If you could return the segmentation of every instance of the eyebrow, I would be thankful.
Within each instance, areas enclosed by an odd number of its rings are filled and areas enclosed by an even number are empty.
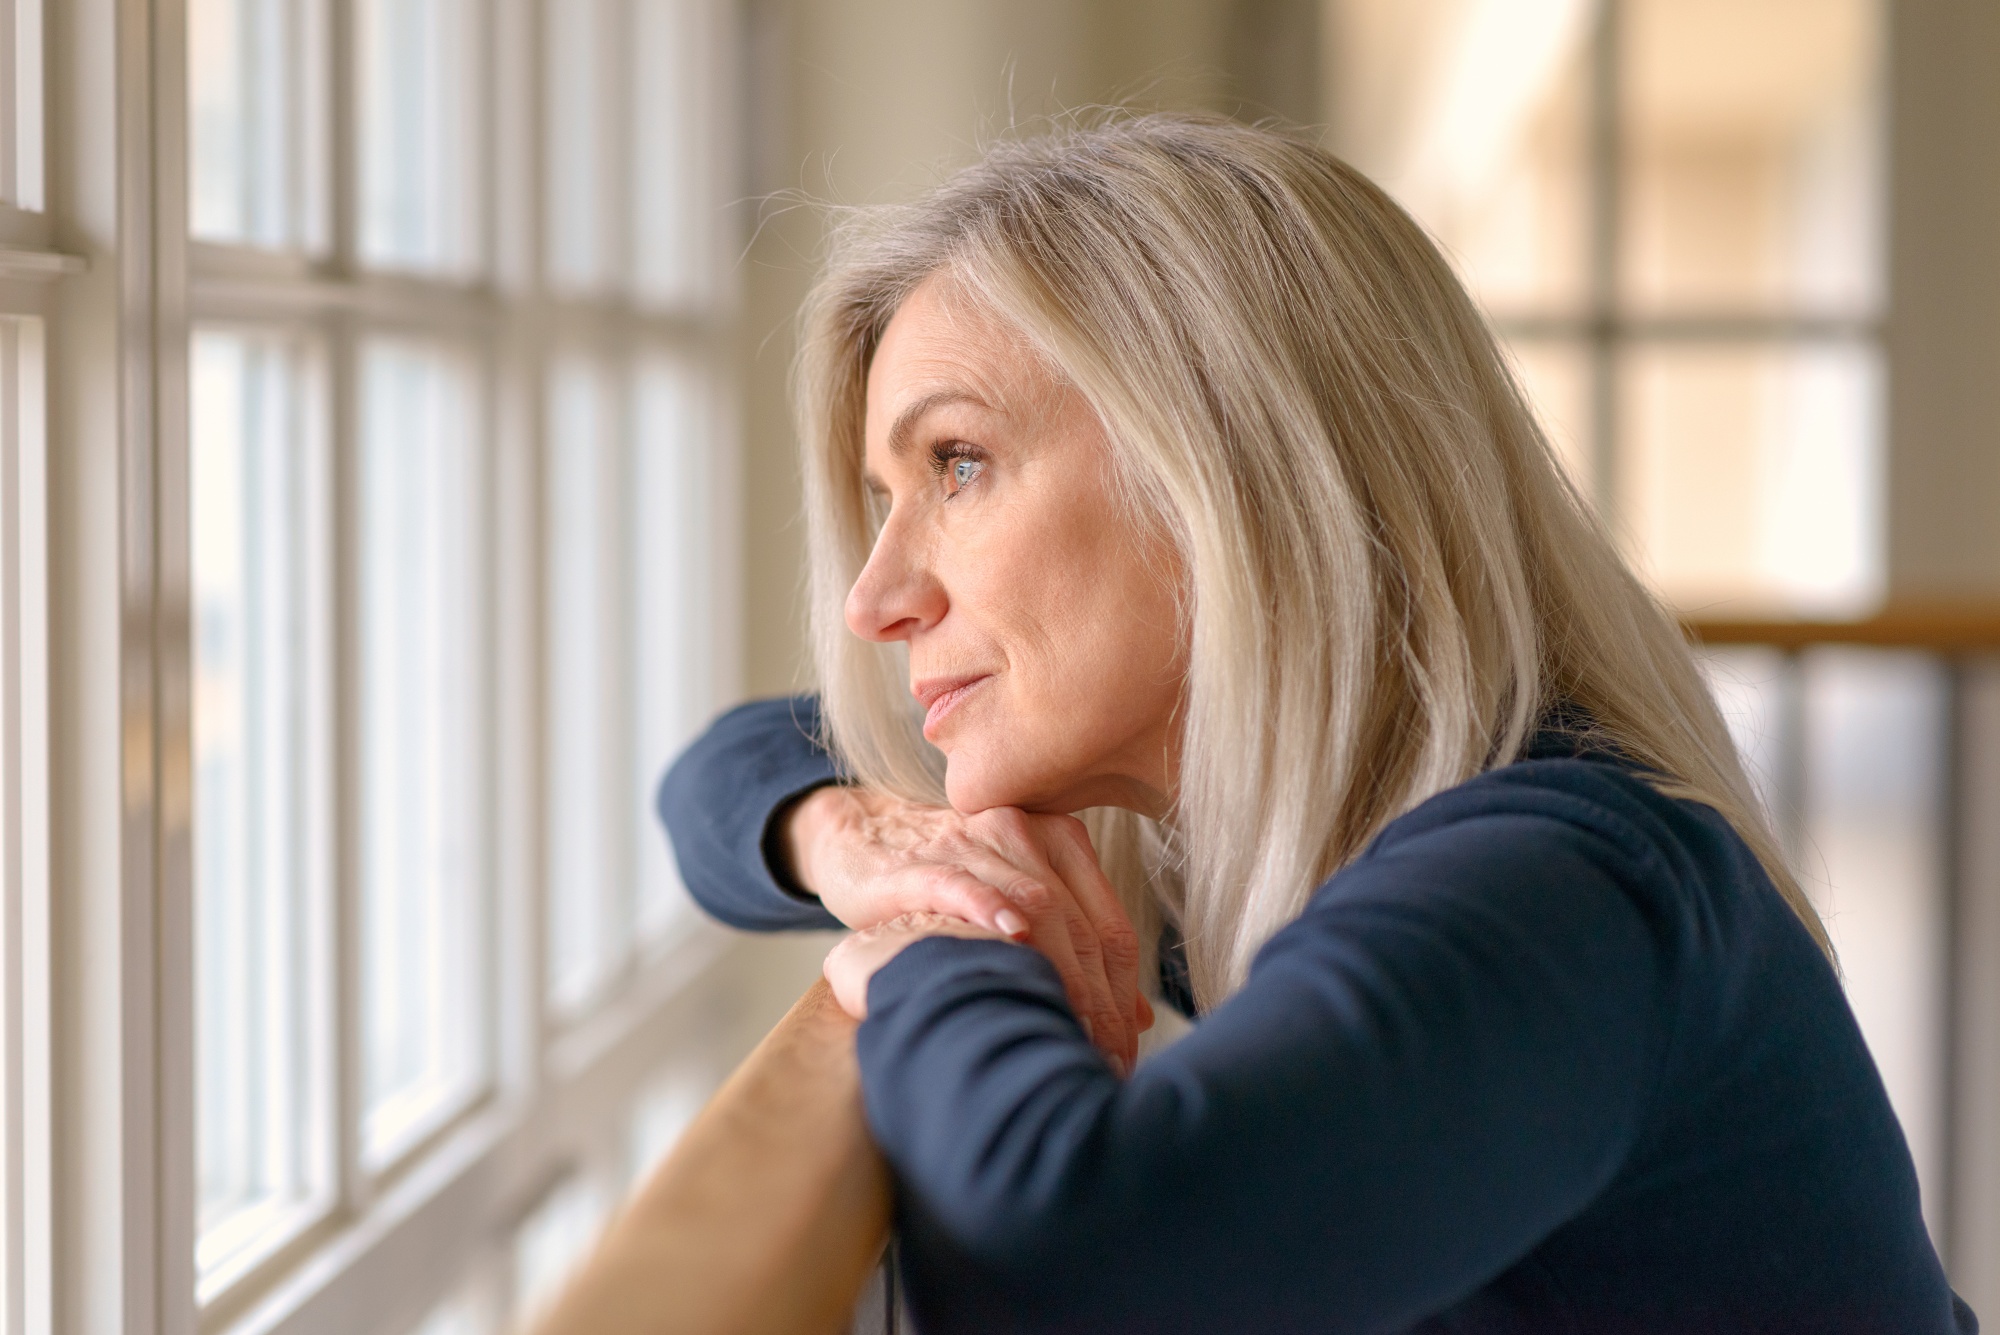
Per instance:
[[[917,423],[933,409],[949,404],[965,403],[986,408],[986,402],[969,392],[959,388],[934,391],[919,398],[904,408],[897,416],[888,433],[888,449],[892,458],[901,458],[911,450]],[[888,488],[864,465],[862,479],[865,486],[879,494],[886,494]]]
[[[952,403],[968,403],[985,407],[983,400],[964,390],[950,389],[936,391],[922,396],[899,413],[888,434],[888,446],[891,457],[900,458],[910,450],[917,423],[933,409]]]

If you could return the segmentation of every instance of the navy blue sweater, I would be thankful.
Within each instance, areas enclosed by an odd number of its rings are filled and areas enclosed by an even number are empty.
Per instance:
[[[1013,943],[937,938],[912,945],[875,975],[858,1041],[868,1118],[897,1179],[902,1264],[913,1313],[926,1335],[963,1331],[1972,1332],[1977,1322],[1949,1290],[1921,1219],[1914,1165],[1833,971],[1736,835],[1710,809],[1661,796],[1626,767],[1547,736],[1524,759],[1439,795],[1393,823],[1261,950],[1245,987],[1122,1082],[1086,1040],[1046,959]],[[727,714],[673,766],[658,797],[688,887],[719,919],[753,929],[834,925],[813,900],[774,879],[766,846],[771,818],[789,799],[835,778],[828,756],[812,747],[813,700],[758,702]]]

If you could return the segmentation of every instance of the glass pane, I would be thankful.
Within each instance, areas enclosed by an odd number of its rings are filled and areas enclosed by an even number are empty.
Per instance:
[[[1882,591],[1880,362],[1877,352],[1858,343],[1658,345],[1631,350],[1622,367],[1619,511],[1643,572],[1678,606],[1749,615],[1762,611],[1842,615],[1866,612]]]
[[[323,8],[310,0],[190,0],[188,9],[189,165],[190,229],[200,239],[277,248],[318,249],[324,243],[324,148],[325,84],[321,67],[327,45]]]
[[[629,694],[623,602],[626,480],[609,378],[599,366],[565,360],[551,376],[549,465],[546,486],[551,569],[549,587],[549,725],[551,818],[549,842],[547,987],[550,1002],[557,1010],[572,1010],[588,1002],[622,965],[630,945],[631,877],[629,722],[623,706]]]
[[[1514,339],[1507,346],[1515,368],[1561,465],[1584,497],[1593,497],[1594,472],[1591,441],[1591,368],[1588,350],[1580,344],[1566,341]]]
[[[587,290],[606,286],[619,269],[617,211],[612,198],[620,174],[616,169],[614,128],[618,123],[615,11],[610,0],[571,0],[546,7],[547,100],[547,273],[556,287]],[[674,79],[669,71],[647,70],[647,79]]]
[[[630,832],[637,846],[639,924],[642,934],[656,935],[692,910],[671,855],[650,809],[653,790],[669,761],[695,736],[722,702],[726,666],[723,647],[736,642],[722,618],[722,609],[733,604],[733,590],[720,586],[714,553],[720,549],[716,516],[724,510],[715,463],[720,448],[701,367],[682,360],[654,356],[640,361],[635,384],[635,457],[630,491],[632,514],[633,625],[637,632],[634,770],[630,771],[624,797],[631,814]]]
[[[1700,656],[1708,683],[1762,804],[1796,863],[1801,794],[1796,791],[1794,758],[1800,743],[1794,721],[1798,682],[1783,651],[1759,646],[1733,646],[1708,649]]]
[[[472,375],[458,360],[430,347],[379,340],[365,345],[361,359],[360,583],[362,776],[361,949],[364,1031],[362,1152],[370,1166],[381,1166],[461,1106],[479,1089],[487,1068],[481,1005],[488,924],[475,850],[474,701],[478,694],[471,513],[477,501],[469,452],[474,413]]]
[[[326,489],[312,437],[307,367],[295,349],[275,340],[204,331],[192,339],[190,460],[194,654],[194,828],[199,1270],[206,1276],[275,1240],[330,1184],[317,1023],[328,945],[323,926],[323,742],[317,727],[323,683],[317,569],[321,533],[316,504]]]
[[[1841,961],[1846,992],[1884,1080],[1917,1164],[1927,1213],[1936,1231],[1943,1194],[1943,977],[1946,922],[1943,892],[1945,733],[1944,668],[1933,657],[1907,652],[1827,648],[1805,658],[1805,770],[1809,841],[1801,876],[1821,908]]]
[[[1444,243],[1476,296],[1495,314],[1545,314],[1582,308],[1589,271],[1586,91],[1589,43],[1595,6],[1588,0],[1526,0],[1468,5],[1455,0],[1409,0],[1391,4],[1350,2],[1328,8],[1334,30],[1336,119],[1343,127],[1341,150],[1388,188]]]
[[[1621,265],[1628,303],[1649,310],[1782,310],[1865,316],[1879,303],[1879,103],[1875,86],[1881,50],[1879,0],[1625,0],[1624,52],[1626,200]]]
[[[725,66],[725,15],[714,0],[634,0],[629,81],[633,91],[631,184],[632,190],[633,284],[637,295],[650,304],[682,307],[699,305],[714,295],[721,261],[716,239],[723,203],[715,186],[723,89],[718,87],[718,71]]]
[[[475,271],[483,258],[479,225],[481,191],[478,98],[479,53],[485,37],[484,6],[476,0],[356,0],[360,176],[360,249],[362,260],[375,266],[463,274]]]
[[[477,1289],[468,1284],[467,1291],[454,1295],[439,1303],[411,1330],[410,1335],[490,1335],[498,1328],[491,1314],[491,1305]]]
[[[44,73],[43,0],[13,0],[8,7],[12,17],[11,31],[5,34],[7,41],[0,45],[0,198],[24,211],[41,212],[44,208]]]
[[[660,1077],[645,1089],[633,1106],[628,1143],[629,1179],[634,1186],[641,1184],[667,1155],[705,1105],[716,1083],[707,1073],[689,1068]]]
[[[574,1177],[560,1184],[522,1224],[514,1240],[516,1325],[525,1330],[536,1315],[559,1295],[564,1282],[595,1239],[607,1213],[602,1195],[590,1182]]]

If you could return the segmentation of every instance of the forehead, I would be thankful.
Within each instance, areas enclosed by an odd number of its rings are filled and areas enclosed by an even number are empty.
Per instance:
[[[871,456],[890,448],[893,429],[912,414],[965,410],[1013,415],[1040,408],[1062,387],[1060,379],[1020,331],[940,277],[930,278],[912,292],[888,323],[869,367],[866,390],[866,445]]]

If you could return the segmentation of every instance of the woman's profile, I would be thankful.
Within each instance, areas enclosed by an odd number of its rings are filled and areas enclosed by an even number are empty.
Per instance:
[[[1909,1152],[1841,990],[1824,929],[1783,862],[1679,628],[1636,579],[1561,471],[1480,315],[1425,233],[1365,178],[1302,138],[1214,119],[1124,117],[1000,145],[919,202],[848,219],[806,312],[798,389],[808,504],[817,695],[750,704],[720,718],[668,773],[659,802],[691,892],[717,917],[752,929],[847,925],[826,976],[855,1015],[868,1121],[896,1176],[900,1254],[913,1313],[923,1331],[1974,1331],[1926,1236]],[[1186,1037],[1138,1061],[1156,1003],[1197,1018]]]

